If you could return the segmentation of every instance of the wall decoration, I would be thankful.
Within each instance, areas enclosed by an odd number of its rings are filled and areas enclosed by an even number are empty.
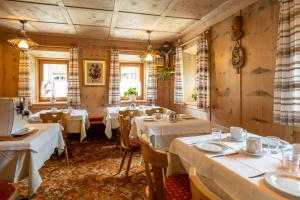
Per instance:
[[[165,62],[164,65],[166,67],[170,67],[170,55],[172,52],[173,50],[174,52],[174,48],[170,42],[165,42],[161,48],[159,48],[160,55],[161,54],[164,58]]]
[[[232,63],[233,67],[239,71],[239,69],[243,67],[245,60],[245,56],[244,49],[240,46],[239,42],[237,42],[235,47],[233,48],[232,53]]]
[[[156,65],[158,67],[164,67],[164,57],[158,57],[155,59]]]
[[[231,37],[232,41],[237,41],[241,39],[244,35],[244,31],[242,29],[243,24],[243,20],[242,16],[236,16],[233,18],[232,27],[232,33]]]
[[[106,71],[106,65],[105,61],[97,60],[84,60],[83,73],[83,81],[85,86],[94,86],[105,85]]]
[[[232,25],[232,29],[231,40],[236,42],[236,43],[232,51],[232,64],[235,69],[237,69],[237,73],[239,73],[240,68],[242,68],[245,62],[245,55],[243,47],[241,45],[241,40],[244,35],[244,31],[242,29],[243,24],[243,20],[242,16],[236,16],[233,18]]]

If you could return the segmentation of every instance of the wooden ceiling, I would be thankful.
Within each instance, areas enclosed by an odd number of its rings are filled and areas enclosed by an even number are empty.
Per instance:
[[[17,32],[20,28],[20,23],[18,20],[23,19],[27,20],[26,29],[30,34],[49,35],[59,35],[71,37],[107,40],[128,40],[143,41],[147,40],[147,35],[146,30],[153,30],[151,36],[151,40],[160,42],[167,41],[172,41],[180,37],[183,31],[193,24],[197,22],[203,17],[226,1],[227,0],[0,0],[0,31],[10,31]]]

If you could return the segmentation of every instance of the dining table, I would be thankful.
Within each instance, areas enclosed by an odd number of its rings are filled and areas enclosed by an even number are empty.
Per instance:
[[[71,133],[80,133],[80,142],[82,142],[86,137],[86,130],[90,128],[90,124],[89,120],[88,113],[86,110],[82,109],[59,109],[54,112],[59,112],[70,113],[70,117],[71,118],[67,119],[67,126],[68,130],[67,131]],[[49,112],[53,112],[50,110],[42,110],[29,116],[28,120],[26,121],[30,124],[42,123],[42,121],[40,117],[40,114]],[[82,121],[81,122],[78,126],[78,121]]]
[[[187,118],[174,121],[170,121],[166,118],[156,119],[152,116],[154,120],[148,120],[151,118],[148,116],[140,116],[138,117],[134,117],[135,129],[131,128],[131,134],[132,136],[136,130],[137,137],[141,137],[145,133],[147,140],[151,143],[153,147],[163,150],[168,150],[172,140],[178,137],[190,136],[207,134],[211,132],[212,124],[209,120],[198,119],[193,117],[187,117]]]
[[[169,150],[169,163],[167,171],[168,175],[184,173],[187,173],[190,167],[195,167],[198,176],[205,184],[210,189],[224,199],[251,200],[256,199],[270,200],[293,199],[300,199],[298,198],[278,191],[267,184],[264,177],[268,172],[282,172],[282,153],[273,154],[269,152],[265,148],[263,156],[258,156],[250,155],[245,151],[246,141],[240,142],[236,142],[231,139],[229,133],[224,133],[222,136],[221,144],[228,147],[225,151],[219,154],[209,152],[197,147],[201,144],[213,141],[213,136],[208,134],[199,136],[177,138],[172,141]],[[248,133],[248,136],[257,137],[261,137],[255,134]]]
[[[105,133],[108,138],[110,139],[112,136],[112,129],[116,129],[120,127],[119,121],[118,116],[119,118],[119,111],[130,110],[140,110],[144,111],[148,109],[158,108],[162,108],[158,106],[136,106],[135,108],[123,106],[117,106],[115,107],[107,107],[106,110],[106,116],[104,122],[105,126],[106,125],[105,129]]]
[[[57,148],[59,155],[63,151],[65,146],[60,125],[56,123],[48,123],[46,124],[26,124],[25,127],[35,130],[34,132],[19,140],[17,137],[15,140],[0,141],[0,180],[4,180],[10,182],[16,183],[24,178],[28,177],[28,194],[31,195],[35,193],[41,184],[42,180],[38,170],[44,165],[44,162],[48,160]]]

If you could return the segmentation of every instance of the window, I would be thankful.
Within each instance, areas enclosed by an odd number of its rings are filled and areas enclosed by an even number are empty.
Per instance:
[[[121,99],[125,99],[124,94],[124,92],[128,90],[130,87],[134,87],[136,88],[139,95],[137,98],[138,99],[143,99],[144,93],[144,75],[143,64],[141,63],[120,63],[120,74],[121,78],[120,85],[120,91]]]
[[[64,60],[39,60],[39,101],[49,101],[49,98],[53,96],[55,97],[57,101],[66,101],[67,99],[68,81],[68,61]]]

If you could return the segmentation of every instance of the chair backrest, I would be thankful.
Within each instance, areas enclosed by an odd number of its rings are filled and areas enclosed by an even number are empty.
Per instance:
[[[189,170],[189,176],[191,188],[192,195],[192,199],[195,200],[221,200],[221,198],[220,198],[208,189],[201,180],[197,177],[196,170],[193,166]]]
[[[168,164],[167,153],[157,150],[155,150],[148,145],[150,144],[143,139],[140,139],[142,155],[144,160],[148,186],[148,198],[152,200],[164,200],[168,197],[166,197],[165,184],[165,171],[167,167]],[[153,172],[153,177],[151,173],[151,172]]]
[[[131,118],[127,116],[121,115],[119,115],[119,120],[120,128],[119,128],[121,135],[120,141],[122,148],[129,148],[129,136],[131,125]]]
[[[139,110],[126,110],[122,111],[119,111],[119,115],[123,115],[125,117],[129,117],[131,118],[137,116],[141,116],[143,115],[143,111]]]
[[[164,114],[168,112],[168,109],[166,108],[153,108],[151,109],[146,109],[145,111],[146,115],[150,116],[154,114],[155,112],[156,114],[158,110],[158,113],[160,113]]]
[[[65,129],[66,127],[66,118],[67,120],[70,116],[70,114],[68,113],[58,112],[54,113],[48,112],[46,113],[42,113],[41,112],[40,117],[43,123],[60,123]]]

